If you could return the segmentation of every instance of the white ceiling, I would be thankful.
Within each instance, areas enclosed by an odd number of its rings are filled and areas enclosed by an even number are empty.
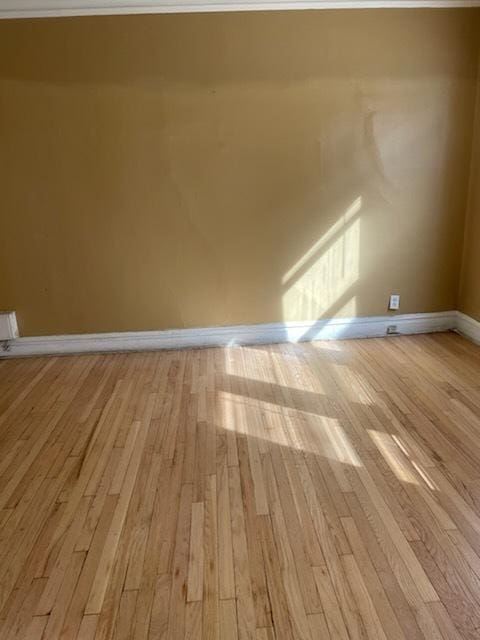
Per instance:
[[[61,16],[150,13],[165,13],[231,11],[306,9],[399,8],[425,8],[476,7],[480,6],[480,0],[0,0],[0,18],[44,17]]]

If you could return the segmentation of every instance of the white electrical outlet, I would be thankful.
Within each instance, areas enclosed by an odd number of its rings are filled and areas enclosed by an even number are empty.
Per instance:
[[[399,310],[400,306],[400,295],[396,294],[392,294],[390,297],[389,304],[389,310]]]
[[[0,341],[14,339],[18,337],[18,330],[15,312],[6,312],[0,311]]]

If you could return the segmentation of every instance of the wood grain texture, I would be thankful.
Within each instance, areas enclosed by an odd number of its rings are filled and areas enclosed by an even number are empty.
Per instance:
[[[451,333],[388,339],[145,353],[46,358],[0,361],[0,639],[5,640],[185,640],[333,639],[430,640],[480,639],[480,348]]]

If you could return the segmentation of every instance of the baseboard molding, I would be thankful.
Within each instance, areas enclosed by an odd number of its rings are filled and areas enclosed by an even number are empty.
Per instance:
[[[313,322],[294,322],[161,331],[108,333],[16,338],[4,344],[6,349],[0,353],[0,357],[16,357],[40,355],[95,353],[96,352],[117,352],[244,345],[324,340],[381,337],[387,335],[387,328],[392,325],[396,325],[398,333],[403,334],[427,333],[455,329],[457,325],[457,311],[447,312],[356,318],[338,318]]]
[[[457,312],[457,321],[455,329],[458,333],[469,339],[477,344],[480,344],[480,322],[469,316],[461,312]]]

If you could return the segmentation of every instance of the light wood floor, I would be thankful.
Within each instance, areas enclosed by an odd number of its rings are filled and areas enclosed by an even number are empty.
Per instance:
[[[427,336],[245,348],[47,358],[0,361],[0,640],[185,639],[318,639],[449,640],[480,637],[480,349],[451,333]]]

